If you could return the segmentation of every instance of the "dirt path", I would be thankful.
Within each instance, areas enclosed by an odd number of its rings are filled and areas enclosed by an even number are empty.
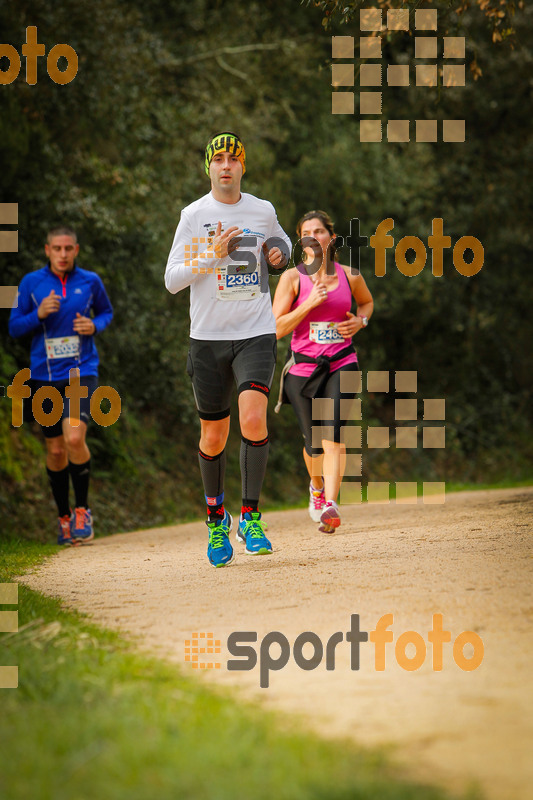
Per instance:
[[[234,566],[214,571],[205,559],[205,525],[200,523],[115,535],[88,547],[65,550],[23,580],[34,589],[62,597],[66,605],[90,613],[96,622],[138,636],[140,643],[193,671],[184,661],[184,645],[194,631],[212,632],[222,642],[221,668],[194,672],[202,679],[238,688],[244,697],[259,697],[265,705],[304,715],[305,722],[321,734],[346,736],[366,745],[390,744],[397,759],[410,766],[414,775],[460,790],[477,780],[490,800],[524,800],[533,796],[532,529],[533,488],[449,495],[444,505],[344,507],[343,524],[336,535],[319,534],[303,510],[267,514],[275,554],[269,557],[246,557],[239,548]],[[257,650],[268,631],[282,631],[291,645],[304,630],[318,633],[324,644],[333,633],[349,631],[351,614],[360,614],[361,629],[371,632],[382,615],[393,613],[394,643],[386,645],[386,669],[378,673],[374,667],[374,644],[362,643],[360,670],[350,670],[350,646],[345,640],[337,646],[335,671],[326,671],[324,660],[314,671],[302,671],[291,657],[285,669],[271,673],[269,689],[259,689],[259,667],[249,671],[227,671],[227,636],[234,631],[258,631]],[[455,664],[451,644],[444,644],[442,672],[433,671],[428,635],[434,613],[440,613],[453,641],[464,630],[476,631],[484,642],[484,659],[478,670],[464,671]],[[401,632],[418,631],[427,643],[426,661],[418,671],[404,671],[395,660],[395,643]],[[469,658],[474,649],[467,644],[463,654]],[[277,658],[280,648],[273,644],[271,652]],[[310,657],[311,645],[306,646],[303,657]]]

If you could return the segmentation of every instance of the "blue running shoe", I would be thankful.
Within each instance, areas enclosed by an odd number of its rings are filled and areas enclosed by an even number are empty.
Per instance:
[[[261,521],[261,514],[258,512],[252,512],[243,514],[243,519],[239,521],[239,528],[237,537],[242,543],[243,539],[246,543],[245,553],[252,555],[260,555],[272,553],[272,545],[265,535],[264,530],[267,524]]]
[[[92,540],[94,537],[93,523],[91,510],[83,507],[77,507],[73,515],[71,527],[71,536],[75,543],[86,543]]]
[[[246,544],[246,538],[245,529],[246,521],[240,517],[236,532],[236,540],[242,544]]]
[[[234,559],[234,555],[232,546],[229,540],[229,535],[231,531],[233,521],[231,516],[228,511],[225,511],[225,515],[222,521],[206,522],[209,532],[209,538],[207,552],[209,562],[215,567],[223,567],[231,564]]]
[[[58,532],[57,543],[60,545],[74,545],[78,543],[73,540],[71,533],[73,515],[72,513],[58,518]]]

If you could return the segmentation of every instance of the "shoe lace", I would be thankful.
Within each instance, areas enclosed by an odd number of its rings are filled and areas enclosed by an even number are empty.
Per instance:
[[[85,508],[75,508],[75,528],[77,529],[84,528],[85,526],[87,512]]]
[[[228,537],[229,531],[229,527],[222,523],[208,523],[209,529],[209,540],[210,544],[213,549],[218,549],[224,546],[224,539]]]
[[[325,503],[325,499],[323,490],[316,492],[313,490],[312,492],[313,502],[315,510],[320,510],[324,507]]]
[[[70,523],[71,519],[70,515],[65,515],[59,518],[60,525],[62,530],[63,537],[70,537]]]
[[[250,535],[252,539],[260,538],[264,538],[265,534],[264,532],[267,527],[267,524],[261,520],[259,512],[252,512],[252,519],[245,521],[244,532],[245,535]]]

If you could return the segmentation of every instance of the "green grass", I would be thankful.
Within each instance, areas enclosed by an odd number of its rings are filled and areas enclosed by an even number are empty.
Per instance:
[[[477,490],[489,490],[526,487],[533,485],[533,477],[520,480],[507,479],[495,482],[483,483],[459,483],[451,482],[446,484],[446,491],[449,492],[472,491]]]
[[[2,712],[0,716],[0,796],[6,800],[120,800],[236,800],[371,800],[437,800],[449,796],[443,791],[409,782],[392,769],[380,751],[363,751],[346,742],[326,742],[298,730],[293,722],[203,687],[199,681],[181,676],[178,668],[136,653],[131,645],[117,635],[95,627],[80,615],[63,610],[59,602],[19,585],[19,633],[0,636],[0,664],[19,666],[19,689],[0,690]],[[58,548],[34,543],[10,541],[3,546],[0,582],[9,582],[21,572],[37,564]]]

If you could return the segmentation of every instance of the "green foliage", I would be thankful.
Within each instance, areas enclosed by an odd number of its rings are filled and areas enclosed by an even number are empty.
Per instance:
[[[461,31],[463,15],[470,10],[474,10],[484,17],[491,32],[492,42],[499,42],[513,37],[515,33],[513,26],[514,16],[517,9],[523,9],[525,4],[524,0],[456,0],[426,0],[424,7],[432,7],[438,9],[441,20],[445,24],[447,33],[454,35]],[[324,14],[322,21],[323,28],[328,29],[332,23],[340,21],[343,25],[349,23],[358,17],[361,9],[369,7],[365,0],[301,0],[302,5],[320,8]],[[411,13],[420,7],[420,0],[377,0],[377,5],[386,13],[388,9],[395,9],[399,8],[408,9]]]
[[[40,58],[37,86],[27,86],[23,75],[0,91],[0,201],[19,202],[20,253],[0,256],[2,283],[13,284],[44,261],[42,246],[47,228],[64,220],[79,230],[81,265],[99,271],[116,310],[113,323],[98,339],[102,383],[116,387],[122,399],[123,417],[110,429],[91,428],[96,470],[95,503],[102,502],[103,529],[171,521],[178,512],[176,481],[194,497],[191,514],[202,510],[195,453],[198,424],[185,367],[189,325],[187,291],[171,297],[163,287],[163,271],[181,208],[209,190],[201,159],[206,139],[217,128],[236,128],[246,143],[248,166],[243,189],[271,200],[292,240],[297,219],[311,207],[330,211],[341,235],[348,235],[350,218],[360,218],[362,235],[371,236],[380,220],[393,217],[395,242],[409,234],[427,241],[433,217],[441,217],[453,245],[463,235],[477,236],[485,250],[485,266],[474,278],[464,278],[454,270],[450,250],[445,253],[444,278],[433,278],[429,261],[421,275],[410,280],[397,271],[390,250],[386,277],[375,278],[372,249],[361,248],[361,268],[375,298],[375,316],[356,342],[363,369],[417,369],[420,397],[446,397],[449,446],[444,454],[410,453],[396,453],[393,480],[437,470],[444,461],[453,480],[502,479],[509,473],[521,478],[531,450],[531,284],[527,270],[532,257],[530,176],[532,149],[527,100],[531,62],[531,8],[515,11],[513,43],[493,44],[485,15],[468,6],[457,18],[458,3],[437,5],[467,38],[466,62],[472,75],[464,89],[384,90],[384,119],[466,118],[467,141],[460,144],[360,144],[357,116],[331,115],[331,33],[358,35],[353,3],[345,3],[346,24],[334,14],[327,34],[321,26],[322,2],[308,7],[278,2],[229,3],[216,0],[175,1],[167,6],[151,1],[100,0],[92,4],[12,1],[0,6],[2,37],[20,50],[27,25],[35,25],[47,51],[58,42],[68,42],[79,54],[79,75],[66,87],[52,83]],[[0,398],[0,469],[3,480],[0,500],[16,530],[21,508],[29,512],[32,529],[46,531],[40,508],[48,492],[42,472],[42,444],[29,427],[8,431],[8,402]],[[300,436],[290,407],[271,417],[271,461],[264,494],[272,502],[294,501],[305,489]],[[28,341],[9,339],[6,312],[0,312],[0,367],[3,386],[28,362]],[[383,65],[413,61],[413,38],[399,32],[385,41]],[[366,420],[394,425],[394,397],[365,398]],[[239,500],[238,454],[231,452],[228,493]],[[364,455],[368,470],[379,469],[379,454]],[[238,432],[234,424],[232,448],[238,447]],[[348,263],[346,247],[339,256]]]

